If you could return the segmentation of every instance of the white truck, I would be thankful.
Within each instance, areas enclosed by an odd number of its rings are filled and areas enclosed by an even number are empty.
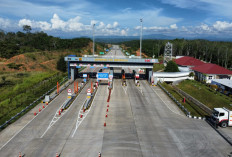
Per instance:
[[[232,126],[232,111],[231,111],[228,109],[224,107],[222,108],[214,108],[211,118],[211,121],[218,125],[219,125],[224,128],[228,126]]]

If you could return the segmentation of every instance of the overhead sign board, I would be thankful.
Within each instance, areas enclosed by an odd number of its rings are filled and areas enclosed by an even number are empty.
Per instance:
[[[97,75],[97,79],[100,80],[108,80],[109,78],[109,73],[98,73]]]

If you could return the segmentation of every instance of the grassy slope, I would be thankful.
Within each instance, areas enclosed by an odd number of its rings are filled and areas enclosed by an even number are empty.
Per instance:
[[[3,87],[1,89],[0,87],[0,92],[5,94],[1,94],[0,99],[0,124],[4,123],[7,120],[19,112],[50,89],[55,86],[56,82],[58,81],[62,81],[64,75],[59,74],[56,72],[50,73],[52,72],[29,72],[25,73],[21,73],[20,76],[17,74],[13,74],[5,80],[9,83],[5,83]],[[10,82],[17,82],[14,84],[8,82]]]
[[[197,116],[203,116],[208,115],[197,106],[190,102],[186,100],[186,102],[184,103],[182,102],[183,98],[183,97],[174,90],[173,87],[165,83],[162,83],[162,86],[172,94],[184,107],[188,109],[188,111],[192,114],[190,115]]]
[[[186,80],[182,82],[178,85],[178,87],[192,96],[197,99],[201,102],[206,105],[210,108],[212,109],[216,107],[226,107],[232,110],[232,106],[228,105],[231,104],[232,104],[232,98],[229,98],[229,97],[217,92],[217,93],[205,85],[200,83],[200,82],[190,80]]]

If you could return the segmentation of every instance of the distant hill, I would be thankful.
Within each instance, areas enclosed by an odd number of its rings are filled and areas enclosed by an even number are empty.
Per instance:
[[[143,40],[149,39],[160,40],[166,40],[181,39],[194,40],[199,39],[213,41],[227,41],[231,42],[232,40],[232,38],[227,38],[226,36],[222,38],[218,37],[211,36],[193,37],[184,37],[172,36],[168,36],[161,34],[153,34],[149,35],[143,35]],[[127,41],[136,40],[140,40],[140,36],[96,36],[95,38],[96,42],[113,43],[118,43]]]

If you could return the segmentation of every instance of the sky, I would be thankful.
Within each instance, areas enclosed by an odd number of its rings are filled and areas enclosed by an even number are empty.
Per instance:
[[[23,31],[23,25],[30,25],[32,28],[32,32],[42,31],[54,36],[65,38],[70,38],[83,36],[87,36],[91,37],[93,32],[93,26],[95,23],[94,30],[96,36],[140,36],[141,23],[143,29],[143,35],[155,35],[160,34],[173,37],[190,38],[202,38],[206,37],[225,38],[232,38],[232,0],[103,0],[99,1],[93,0],[0,0],[0,29],[7,32],[12,31]],[[140,19],[142,19],[142,24]]]

